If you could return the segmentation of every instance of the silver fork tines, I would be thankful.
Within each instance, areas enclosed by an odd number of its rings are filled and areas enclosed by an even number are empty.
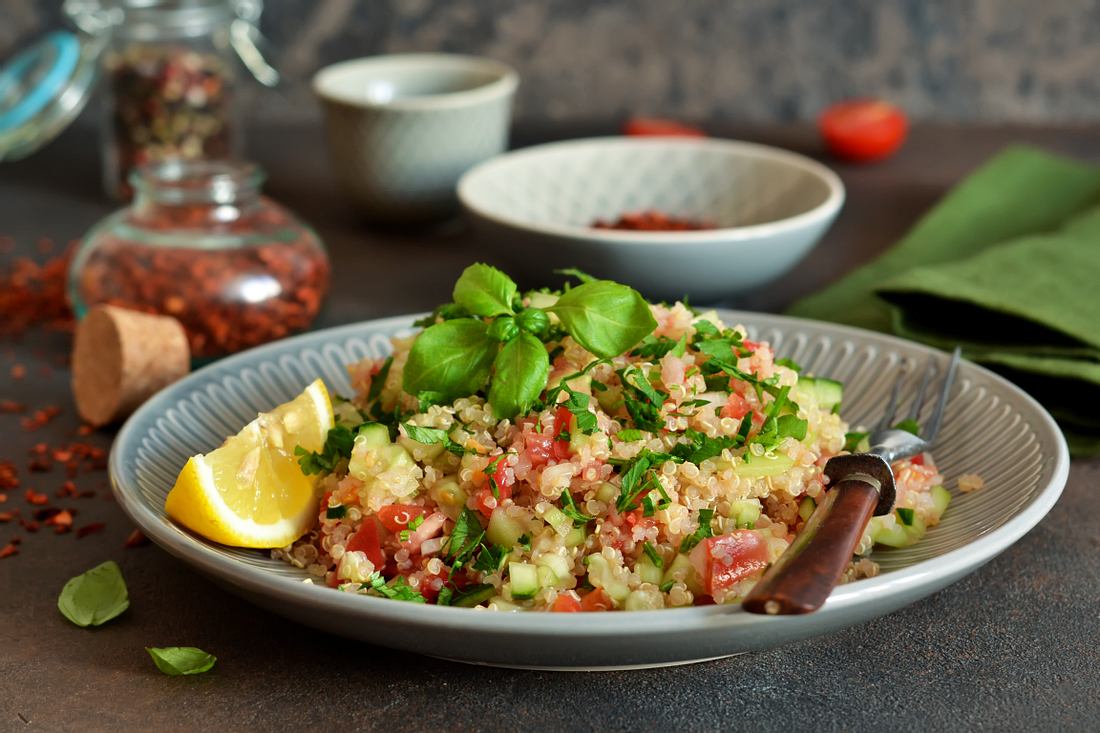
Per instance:
[[[932,444],[940,427],[961,356],[961,349],[956,347],[944,372],[934,411],[926,426],[921,430],[922,436],[915,436],[906,431],[893,428],[895,414],[898,409],[902,389],[909,381],[915,369],[903,369],[892,389],[881,420],[868,437],[872,449],[889,460],[922,452]],[[932,355],[928,360],[912,403],[908,420],[917,421],[924,405],[925,394],[934,377],[938,376],[937,357]]]

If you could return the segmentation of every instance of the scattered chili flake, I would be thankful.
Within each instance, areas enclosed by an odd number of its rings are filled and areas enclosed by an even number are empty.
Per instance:
[[[4,503],[6,502],[8,498],[7,494],[4,493],[0,493],[0,503]]]
[[[9,399],[0,400],[0,414],[21,414],[25,412],[26,406],[22,403]]]
[[[75,483],[71,480],[66,480],[56,492],[56,496],[61,497],[75,497],[79,496]]]
[[[0,559],[6,558],[18,554],[19,550],[17,546],[14,542],[10,542],[1,548],[0,549]]]
[[[26,375],[26,367],[21,364],[16,364],[11,367],[10,372],[10,377],[15,380],[19,380],[23,379]]]
[[[73,523],[73,515],[71,511],[67,510],[59,510],[47,519],[43,520],[46,525],[53,526],[58,533],[70,530]]]
[[[14,510],[0,513],[0,523],[6,523],[11,521],[18,516],[18,510]]]
[[[25,500],[32,505],[46,505],[49,501],[49,497],[43,493],[36,492],[32,489],[27,489],[25,493]]]
[[[76,432],[78,436],[88,436],[92,434],[96,429],[92,426],[87,424],[83,424],[78,427]]]
[[[102,522],[92,522],[77,529],[75,533],[76,537],[79,539],[83,538],[89,535],[101,532],[105,529],[106,524]]]
[[[148,538],[138,529],[134,529],[128,536],[124,544],[125,548],[135,548],[149,544]]]
[[[39,530],[40,526],[39,522],[32,520],[28,520],[24,518],[19,520],[22,527],[27,531],[31,533],[35,533]]]
[[[6,460],[0,460],[0,489],[11,489],[18,488],[20,484],[14,464],[10,461]]]
[[[42,325],[54,330],[71,331],[73,324],[73,315],[67,299],[67,277],[70,258],[76,243],[71,243],[65,252],[39,264],[32,259],[24,257],[15,259],[8,268],[0,270],[0,337],[19,337],[30,327]],[[26,374],[25,366],[17,365],[12,367],[12,377],[18,379]]]
[[[690,231],[711,230],[717,228],[713,223],[705,221],[674,217],[655,210],[648,210],[640,212],[626,213],[614,221],[596,220],[591,226],[597,229],[637,231]]]
[[[49,406],[36,410],[30,416],[22,418],[21,425],[25,431],[33,431],[45,426],[47,424],[61,413],[61,408],[56,406]]]

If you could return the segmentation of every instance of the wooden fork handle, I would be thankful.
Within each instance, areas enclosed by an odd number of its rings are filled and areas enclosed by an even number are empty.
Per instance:
[[[749,612],[769,615],[810,613],[821,607],[836,585],[851,559],[880,498],[876,480],[868,476],[866,481],[854,477],[843,480],[831,488],[802,531],[784,554],[772,566],[743,602],[742,607]]]

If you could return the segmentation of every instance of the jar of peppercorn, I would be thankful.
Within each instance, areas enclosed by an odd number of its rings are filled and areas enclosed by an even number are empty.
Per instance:
[[[279,77],[260,51],[262,40],[257,27],[263,0],[65,0],[63,10],[80,32],[54,31],[0,69],[0,88],[15,92],[0,97],[0,160],[25,156],[60,132],[79,114],[96,88],[100,87],[103,171],[106,191],[117,198],[130,199],[129,174],[136,166],[173,159],[192,160],[230,159],[240,154],[242,137],[237,117],[242,63],[262,84],[274,85]]]
[[[306,329],[318,313],[328,287],[330,268],[325,249],[314,231],[282,206],[260,194],[263,173],[253,164],[225,161],[171,161],[140,166],[129,178],[135,194],[131,205],[108,216],[89,231],[74,255],[69,272],[69,297],[79,318],[92,306],[102,303],[175,317],[184,326],[193,358],[204,361]]]

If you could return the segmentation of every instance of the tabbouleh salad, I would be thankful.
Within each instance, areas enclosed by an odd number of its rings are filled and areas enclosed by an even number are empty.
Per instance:
[[[798,533],[827,486],[822,467],[831,456],[857,448],[862,435],[851,433],[839,414],[842,385],[803,374],[794,362],[776,357],[768,344],[750,340],[744,328],[682,304],[648,304],[631,288],[568,270],[575,282],[561,290],[520,293],[510,278],[489,265],[469,266],[454,287],[453,301],[434,310],[415,335],[393,338],[393,354],[349,366],[355,396],[335,404],[336,422],[321,451],[297,450],[303,472],[321,477],[318,522],[303,538],[273,553],[338,590],[406,601],[509,611],[643,610],[740,601]],[[866,555],[876,542],[897,547],[912,544],[940,519],[950,497],[929,454],[896,463],[897,509],[872,521],[845,578],[849,580],[878,572]]]

